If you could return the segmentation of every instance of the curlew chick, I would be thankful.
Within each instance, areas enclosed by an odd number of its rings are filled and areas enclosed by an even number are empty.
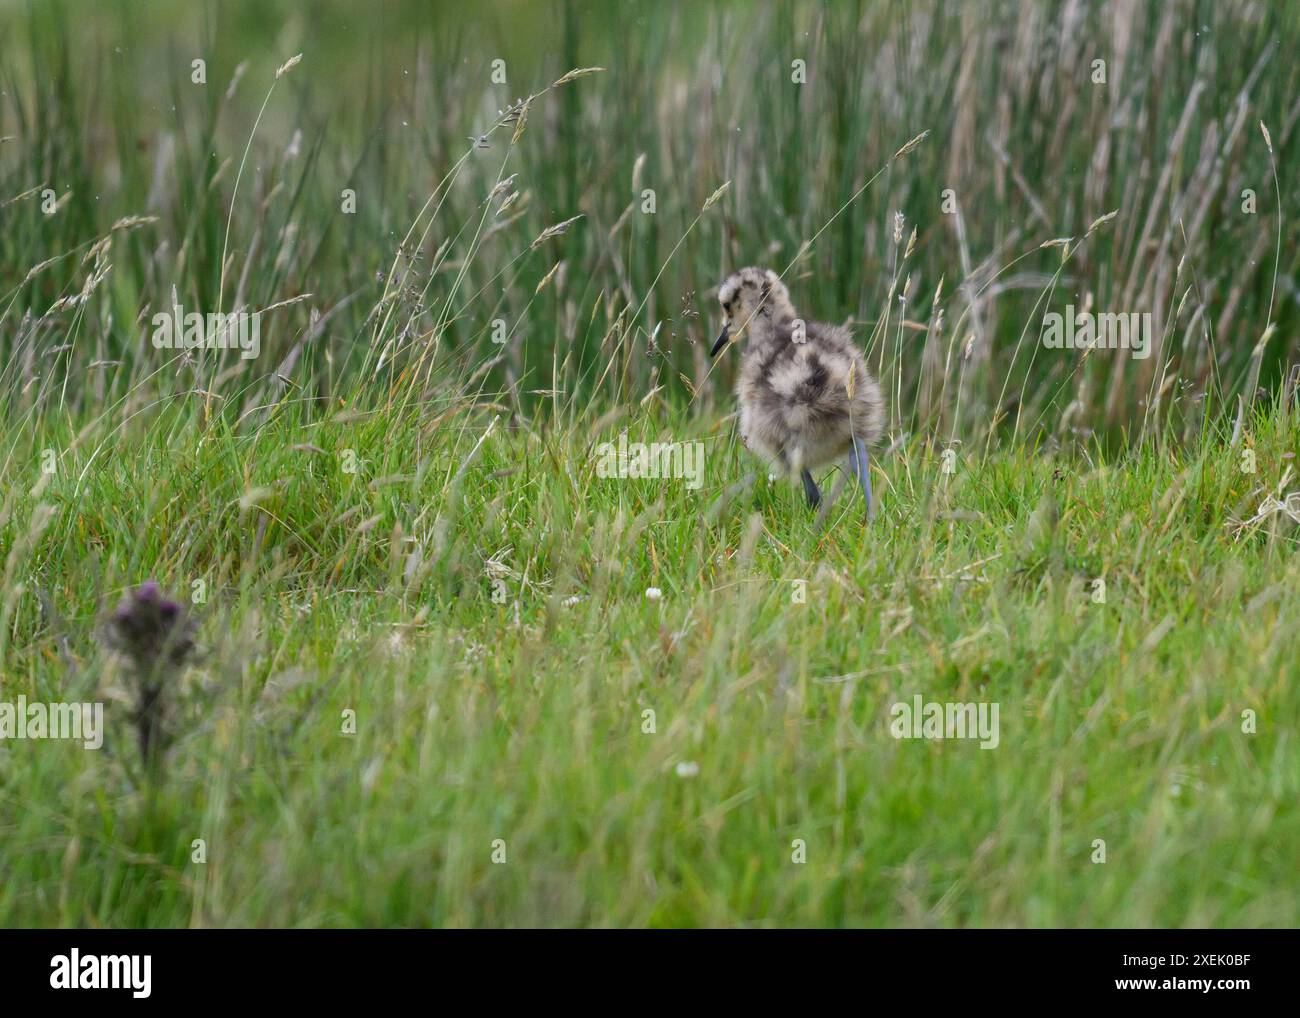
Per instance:
[[[864,359],[846,328],[800,319],[792,305],[787,288],[772,270],[750,267],[731,274],[717,289],[725,323],[710,353],[715,357],[728,343],[746,340],[737,387],[742,442],[751,451],[769,462],[778,473],[801,478],[809,505],[820,506],[821,494],[811,472],[845,458],[848,472],[862,486],[870,518],[874,518],[869,473],[868,447],[878,441],[884,428],[880,387],[867,372]]]

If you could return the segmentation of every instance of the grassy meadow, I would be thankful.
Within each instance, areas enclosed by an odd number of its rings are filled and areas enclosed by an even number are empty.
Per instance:
[[[0,4],[0,702],[104,703],[104,745],[0,738],[0,926],[1295,926],[1300,920],[1300,703],[1296,227],[1299,8],[1252,2],[484,3],[75,3]],[[876,521],[849,487],[820,515],[740,447],[733,413],[737,352],[710,363],[718,281],[747,263],[773,266],[810,316],[850,324],[889,400],[887,439],[873,455]],[[198,642],[152,704],[169,737],[150,757],[140,745],[140,676],[107,636],[123,595],[152,579],[185,606]],[[1152,315],[1151,355],[1046,348],[1043,315],[1068,307]],[[153,316],[174,309],[259,315],[258,351],[158,349]],[[914,699],[999,706],[998,741],[893,738],[891,710]],[[596,450],[619,439],[702,444],[702,480],[601,477]]]

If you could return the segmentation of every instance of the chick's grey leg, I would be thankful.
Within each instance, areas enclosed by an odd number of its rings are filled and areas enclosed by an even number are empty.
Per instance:
[[[801,477],[805,493],[810,507],[815,509],[819,507],[821,502],[821,493],[817,485],[808,470],[805,469],[801,471]]]
[[[853,441],[853,446],[848,459],[848,469],[850,474],[862,487],[867,507],[868,519],[873,521],[875,517],[875,509],[873,504],[869,470],[869,459],[866,445],[861,438],[854,436]]]

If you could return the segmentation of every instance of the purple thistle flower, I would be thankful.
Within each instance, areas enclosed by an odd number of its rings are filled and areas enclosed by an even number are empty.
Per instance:
[[[157,582],[149,580],[127,593],[112,614],[107,630],[107,641],[110,647],[124,655],[142,676],[152,676],[158,671],[180,666],[194,649],[195,622],[187,617],[181,605],[165,596]]]
[[[148,580],[126,594],[111,615],[105,628],[105,642],[130,662],[136,675],[136,701],[132,712],[142,756],[148,766],[157,764],[169,738],[165,717],[167,712],[166,684],[170,672],[179,670],[195,648],[196,625],[178,602],[166,597],[156,581]]]

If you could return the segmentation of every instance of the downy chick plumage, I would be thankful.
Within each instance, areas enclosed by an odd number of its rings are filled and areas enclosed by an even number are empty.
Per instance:
[[[775,472],[801,479],[811,506],[820,504],[820,492],[810,472],[845,458],[848,471],[863,487],[869,512],[873,514],[867,448],[877,443],[883,431],[883,400],[879,386],[867,371],[864,358],[846,328],[803,319],[797,314],[783,281],[770,269],[748,267],[730,275],[717,289],[725,324],[711,352],[715,356],[731,342],[746,341],[736,390],[740,408],[740,434],[745,447],[768,462]]]

